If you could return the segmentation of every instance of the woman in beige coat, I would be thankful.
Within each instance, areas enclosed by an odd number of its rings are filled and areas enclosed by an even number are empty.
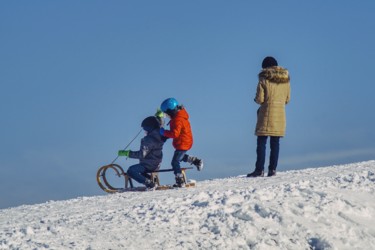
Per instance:
[[[263,68],[259,74],[259,80],[257,88],[256,96],[254,100],[260,106],[257,113],[257,121],[255,133],[257,137],[257,157],[255,171],[247,175],[247,177],[253,177],[264,176],[264,166],[265,162],[267,138],[270,137],[270,146],[271,150],[268,171],[268,176],[272,176],[276,175],[276,170],[279,154],[279,139],[285,135],[286,123],[285,105],[290,101],[290,78],[287,69],[280,67],[274,57],[266,57],[262,63],[262,68]]]

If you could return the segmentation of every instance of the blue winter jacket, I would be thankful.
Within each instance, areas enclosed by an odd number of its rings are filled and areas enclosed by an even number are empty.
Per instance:
[[[148,133],[145,137],[141,139],[140,151],[130,151],[129,158],[134,158],[139,159],[140,163],[141,164],[150,171],[154,171],[160,168],[160,163],[161,165],[163,155],[162,150],[165,139],[161,136],[158,128]]]

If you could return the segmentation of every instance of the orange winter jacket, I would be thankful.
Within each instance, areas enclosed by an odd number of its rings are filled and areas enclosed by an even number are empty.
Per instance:
[[[169,138],[173,138],[173,145],[176,150],[190,150],[193,144],[193,139],[192,132],[189,120],[189,116],[185,109],[183,108],[177,112],[175,116],[171,119],[170,124],[170,130],[165,130],[164,132],[164,136]]]

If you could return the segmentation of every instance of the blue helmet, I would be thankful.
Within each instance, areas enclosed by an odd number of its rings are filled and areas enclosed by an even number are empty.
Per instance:
[[[178,105],[178,103],[176,99],[174,98],[169,98],[165,100],[164,100],[161,105],[161,109],[165,114],[168,110],[172,111],[176,109]]]

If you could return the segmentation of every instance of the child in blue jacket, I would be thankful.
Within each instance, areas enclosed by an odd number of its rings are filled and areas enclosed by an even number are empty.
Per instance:
[[[162,153],[163,145],[166,139],[160,135],[159,131],[161,126],[160,121],[156,116],[152,116],[145,118],[142,122],[141,126],[145,131],[147,135],[143,138],[141,140],[140,150],[136,151],[126,150],[119,150],[118,155],[121,156],[125,156],[131,158],[139,159],[139,164],[136,164],[129,167],[127,171],[128,176],[140,183],[151,189],[155,187],[155,183],[149,179],[145,177],[149,173],[159,169],[161,164],[163,155]]]

